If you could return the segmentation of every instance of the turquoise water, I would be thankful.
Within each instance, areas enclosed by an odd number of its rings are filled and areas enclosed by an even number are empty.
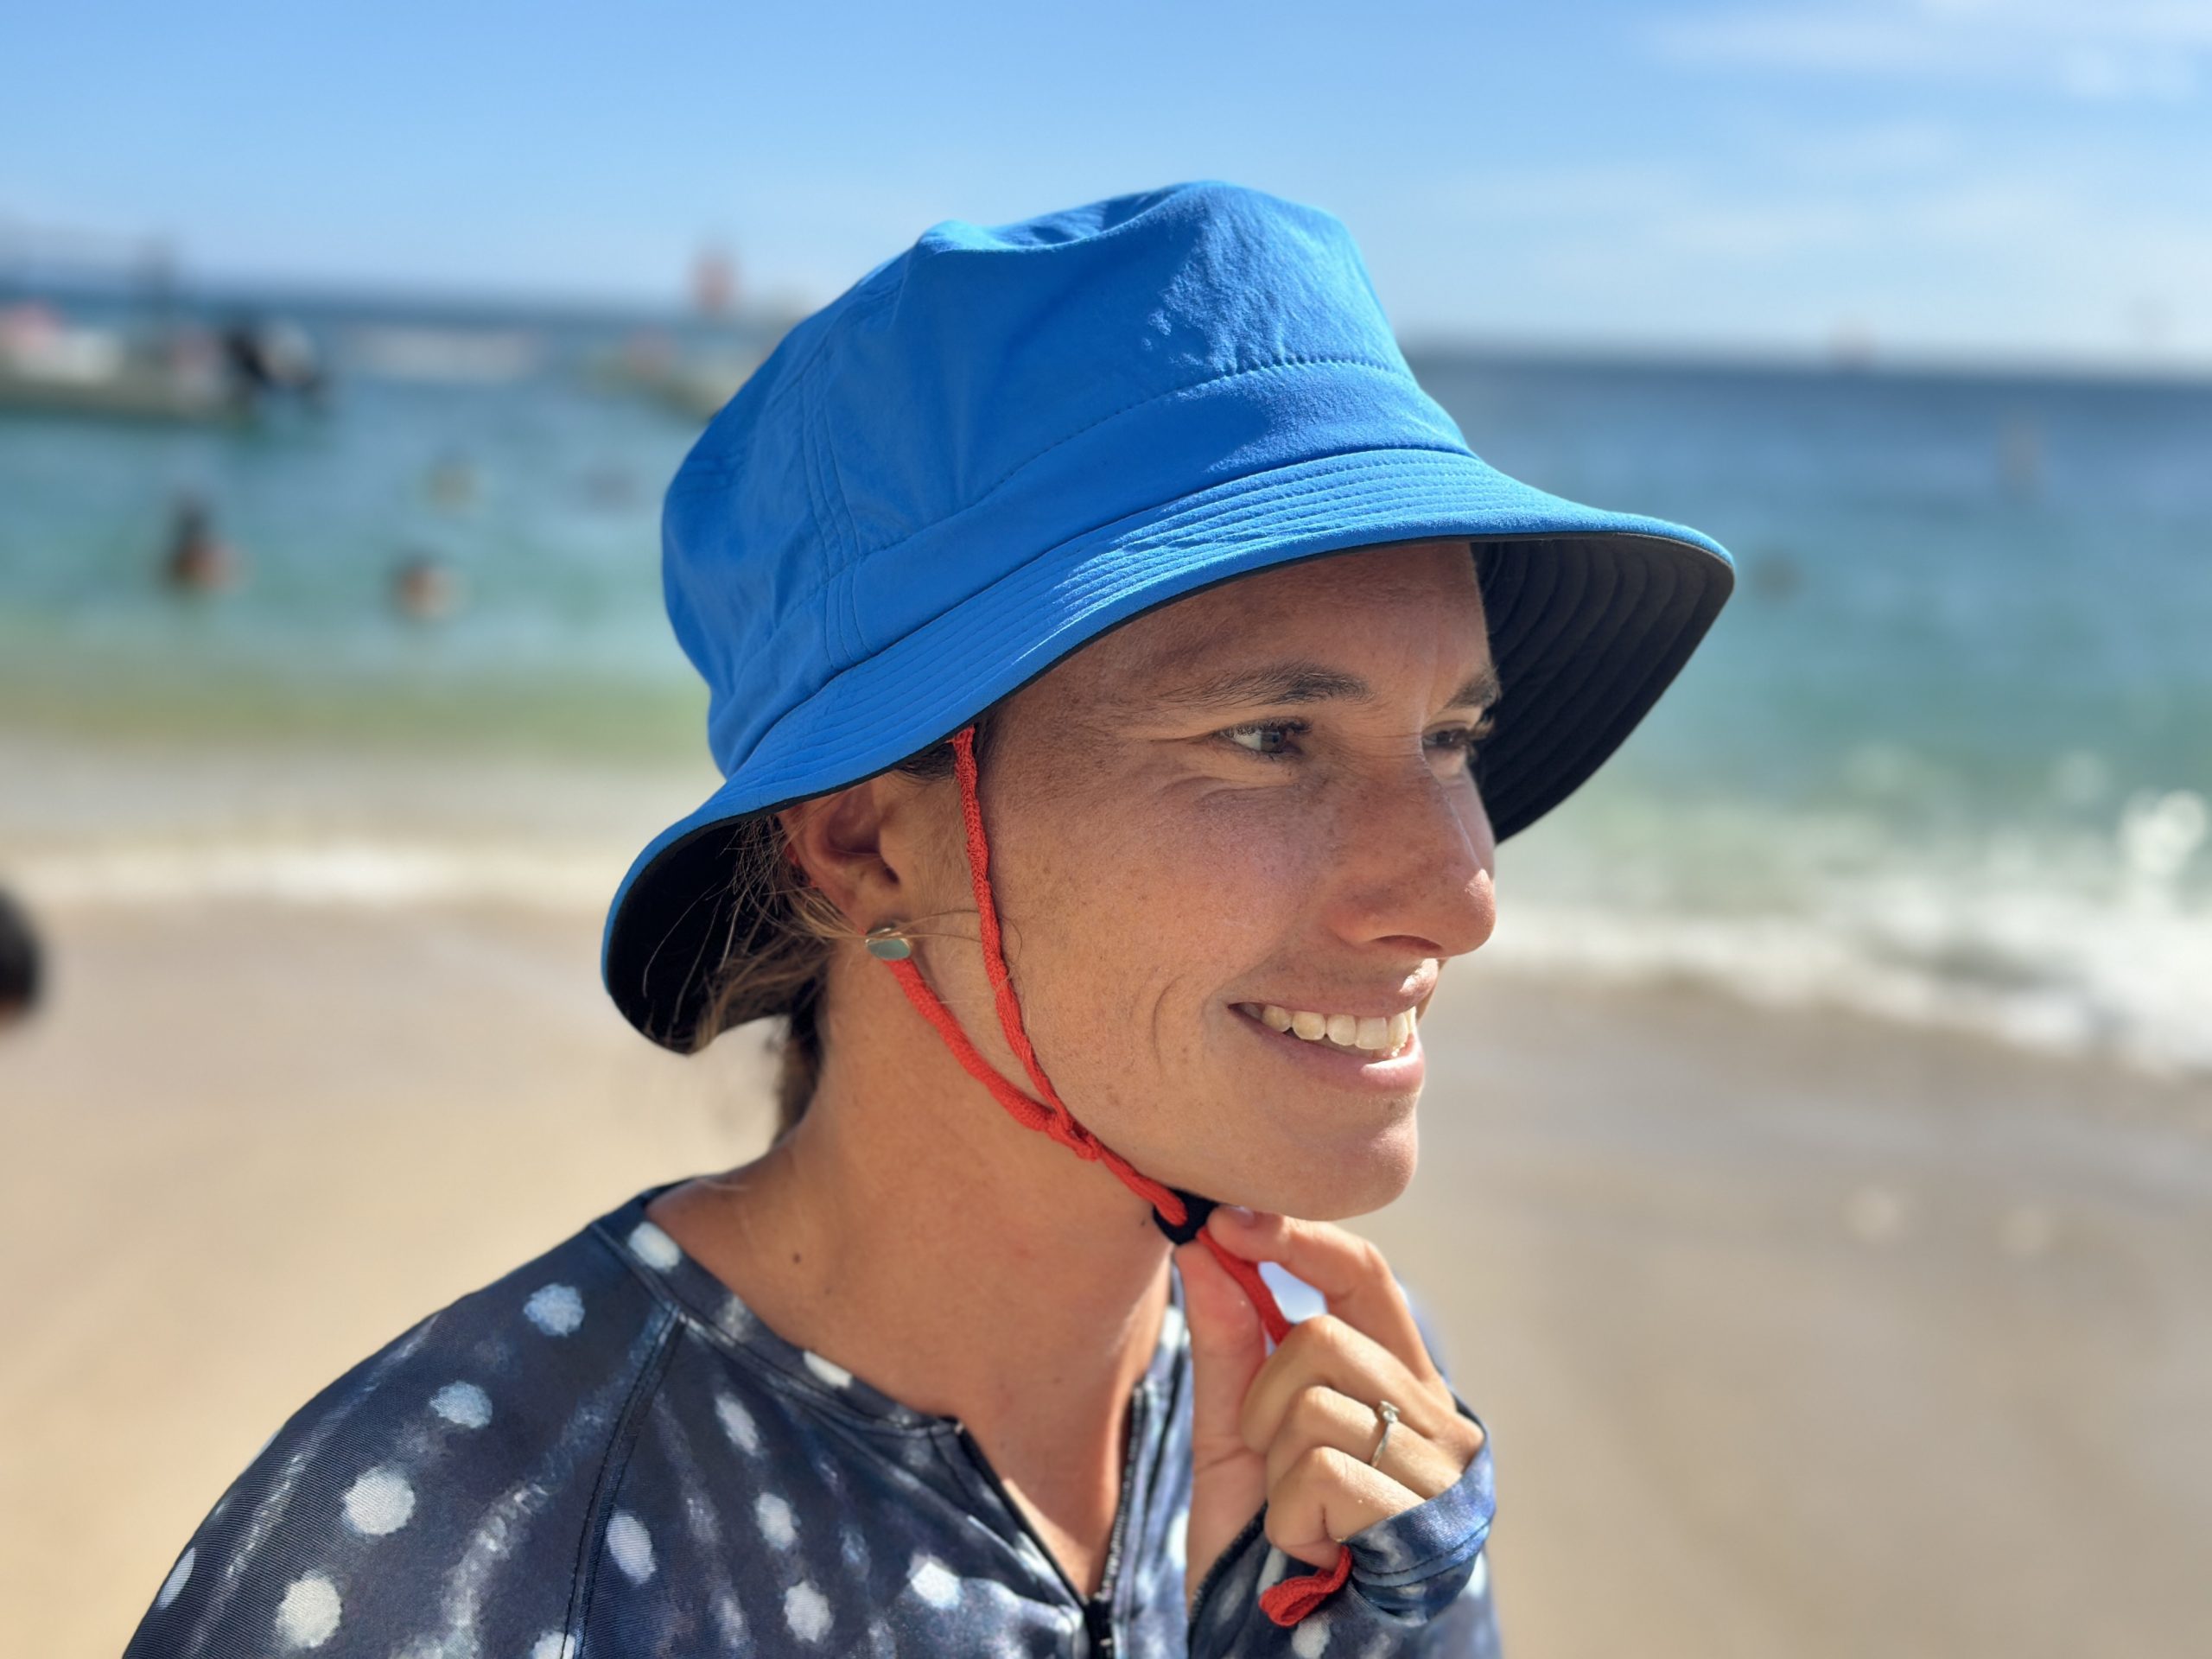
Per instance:
[[[1836,1001],[2059,1049],[2110,1051],[2152,1068],[2212,1069],[2212,855],[2205,849],[2212,749],[2212,387],[1416,356],[1416,368],[1489,461],[1562,494],[1695,524],[1738,555],[1739,593],[1684,678],[1596,783],[1503,855],[1498,956],[1534,971],[1709,979],[1754,1000]],[[459,384],[375,372],[359,321],[331,308],[308,319],[341,373],[327,414],[285,413],[251,430],[193,431],[0,415],[0,728],[84,744],[152,737],[174,750],[273,737],[401,750],[524,750],[554,758],[696,757],[702,702],[659,609],[657,502],[697,422],[590,371],[636,325],[621,320],[474,316],[465,326],[530,345],[516,378]],[[247,567],[236,592],[181,602],[153,579],[174,500],[199,493]],[[395,563],[419,552],[448,563],[466,594],[457,614],[434,625],[403,620],[388,599]]]
[[[401,741],[518,739],[556,747],[641,736],[645,746],[696,747],[695,697],[658,606],[658,496],[696,432],[696,423],[640,394],[599,389],[591,368],[629,332],[620,326],[473,320],[450,334],[529,339],[538,366],[517,378],[477,383],[346,372],[372,341],[365,326],[331,316],[317,330],[340,376],[327,413],[280,408],[245,430],[0,416],[0,680],[12,717],[124,731],[152,720],[175,735],[333,730]],[[175,501],[188,492],[209,503],[219,535],[245,562],[237,590],[181,603],[155,580]],[[389,599],[395,566],[417,554],[436,557],[457,573],[465,601],[454,615],[429,627],[404,621]]]
[[[1501,944],[1518,927],[1521,954],[1578,972],[1714,979],[1756,1000],[1840,1001],[1897,1017],[1947,1021],[2050,1049],[2112,1051],[2153,1069],[2212,1069],[2212,861],[2204,852],[2212,770],[2212,387],[1947,377],[1432,362],[1424,378],[1490,461],[1566,494],[1691,522],[1729,545],[1742,570],[1738,594],[1683,678],[1599,781],[1503,857]]]

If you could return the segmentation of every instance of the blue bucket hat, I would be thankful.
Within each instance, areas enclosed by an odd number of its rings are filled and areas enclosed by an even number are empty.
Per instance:
[[[1477,775],[1500,840],[1531,824],[1586,779],[1638,723],[1703,638],[1733,585],[1729,556],[1694,530],[1579,505],[1520,483],[1484,463],[1408,369],[1347,228],[1330,213],[1230,184],[1198,181],[1113,199],[996,228],[946,221],[793,328],[699,438],[667,492],[663,527],[664,595],[677,636],[709,687],[709,740],[725,783],[637,857],[613,901],[602,944],[603,980],[631,1023],[667,1047],[696,1049],[720,969],[759,921],[732,880],[736,836],[747,819],[862,780],[931,747],[1086,643],[1143,612],[1225,580],[1309,557],[1392,543],[1464,538],[1473,546],[1503,696]],[[786,1009],[749,1004],[723,1010],[725,1027]]]

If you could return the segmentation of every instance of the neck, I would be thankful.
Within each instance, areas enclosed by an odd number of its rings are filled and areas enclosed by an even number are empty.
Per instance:
[[[963,1420],[1008,1483],[1058,1510],[1088,1511],[1119,1485],[1125,1402],[1154,1354],[1168,1290],[1169,1243],[1152,1223],[1149,1206],[1104,1167],[1015,1122],[954,1060],[881,972],[836,988],[845,1018],[828,1035],[826,1064],[806,1116],[783,1141],[705,1198],[670,1207],[666,1226],[780,1334],[835,1361],[910,1407]]]

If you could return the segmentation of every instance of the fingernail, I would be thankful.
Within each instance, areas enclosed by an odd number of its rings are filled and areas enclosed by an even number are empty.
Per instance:
[[[1236,1205],[1225,1205],[1218,1207],[1219,1212],[1224,1214],[1235,1225],[1248,1226],[1254,1224],[1257,1219],[1255,1214],[1249,1207]]]

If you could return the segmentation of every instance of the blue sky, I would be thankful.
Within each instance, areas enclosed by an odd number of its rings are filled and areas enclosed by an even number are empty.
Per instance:
[[[1181,178],[1224,176],[1329,207],[1352,225],[1401,333],[1541,342],[1820,350],[1847,335],[1898,353],[2212,361],[2212,0],[1875,0],[1853,4],[1408,4],[1401,0],[1159,4],[477,5],[384,0],[373,6],[84,4],[19,8],[8,26],[8,95],[0,101],[0,219],[118,233],[168,232],[197,276],[630,299],[675,298],[703,240],[733,246],[751,289],[818,302],[941,218],[993,222]]]

